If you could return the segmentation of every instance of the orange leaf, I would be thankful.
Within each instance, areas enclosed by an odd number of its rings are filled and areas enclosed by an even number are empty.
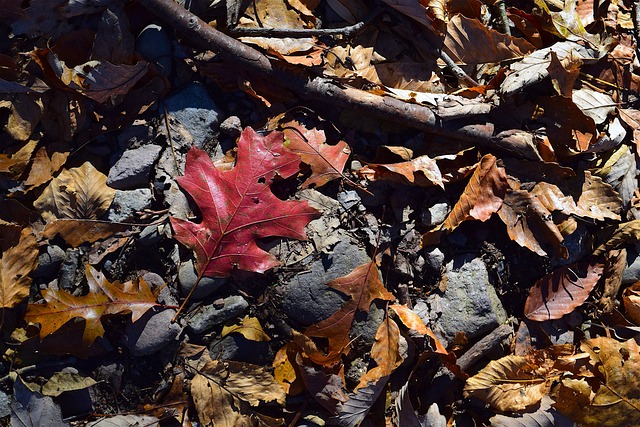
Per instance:
[[[157,305],[156,297],[144,280],[140,279],[122,285],[116,282],[110,283],[98,272],[90,266],[86,266],[86,274],[91,293],[83,296],[74,296],[62,290],[48,290],[44,291],[45,304],[29,304],[25,317],[28,322],[41,324],[40,335],[41,339],[56,331],[69,321],[78,317],[86,320],[83,336],[83,344],[89,346],[99,337],[105,333],[101,321],[102,316],[110,314],[132,313],[132,321],[136,321],[148,310]]]
[[[319,337],[328,339],[328,355],[339,354],[347,351],[349,343],[349,333],[356,311],[363,311],[368,313],[371,304],[375,299],[394,300],[394,296],[385,289],[380,279],[378,269],[373,261],[357,267],[347,275],[330,282],[326,285],[352,297],[343,305],[341,309],[328,318],[306,329],[305,334],[312,337]]]
[[[366,178],[370,181],[381,180],[387,180],[407,185],[426,186],[432,186],[436,185],[444,189],[442,174],[435,160],[425,155],[423,155],[412,160],[404,162],[389,164],[370,164],[365,166],[358,171],[358,175]]]
[[[539,280],[531,289],[524,308],[524,314],[529,320],[541,321],[557,319],[571,312],[585,301],[599,280],[603,272],[604,266],[600,263],[591,264],[586,262],[581,262],[561,267]]]
[[[30,228],[27,227],[22,230],[18,241],[12,246],[3,251],[0,258],[0,307],[5,308],[10,308],[15,306],[24,300],[29,294],[31,279],[29,275],[38,265],[38,251],[36,239],[33,235]],[[3,241],[10,234],[7,233],[0,238],[0,243],[8,243]]]
[[[396,323],[387,315],[377,330],[374,343],[371,350],[371,356],[376,363],[376,366],[367,372],[361,377],[360,382],[355,391],[362,387],[366,387],[368,384],[377,382],[384,377],[388,377],[404,360],[400,354],[399,340],[400,332]]]

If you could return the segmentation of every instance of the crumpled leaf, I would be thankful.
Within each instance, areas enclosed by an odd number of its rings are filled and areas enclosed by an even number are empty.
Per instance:
[[[432,159],[427,155],[423,155],[409,161],[389,164],[369,164],[364,166],[357,172],[359,176],[365,178],[370,181],[383,180],[387,180],[407,185],[428,186],[432,186],[436,185],[444,189],[443,177],[437,164],[436,160]]]
[[[142,278],[122,284],[115,282],[111,283],[107,281],[105,277],[91,266],[87,265],[85,269],[90,291],[86,296],[74,296],[62,290],[48,290],[42,291],[46,304],[29,304],[25,317],[25,321],[41,324],[40,335],[41,339],[53,333],[68,322],[78,317],[85,319],[85,326],[83,334],[83,345],[90,346],[96,339],[104,334],[104,328],[101,322],[102,316],[132,312],[132,322],[136,321],[146,312],[157,305],[156,296]]]
[[[639,425],[640,421],[640,400],[638,396],[638,378],[640,378],[640,346],[632,339],[622,342],[606,337],[600,337],[584,341],[581,345],[581,349],[589,354],[591,369],[596,375],[595,381],[591,379],[584,379],[562,378],[558,387],[554,388],[553,396],[556,401],[554,407],[562,413],[572,419],[579,425],[585,427],[606,427]]]
[[[304,332],[305,335],[312,337],[326,338],[328,342],[328,356],[348,352],[348,346],[350,341],[349,334],[353,320],[357,311],[369,312],[370,306],[375,299],[379,299],[391,301],[395,299],[393,295],[385,289],[380,279],[378,268],[373,260],[371,262],[358,266],[347,275],[333,280],[326,285],[329,287],[335,289],[351,297],[338,311],[328,318],[307,328]]]
[[[93,243],[99,240],[105,239],[111,236],[115,233],[122,232],[130,228],[127,225],[95,220],[69,219],[58,219],[47,224],[41,235],[49,240],[58,234],[72,247],[77,247],[84,243]]]
[[[0,250],[2,250],[0,261],[0,308],[10,308],[14,307],[23,301],[29,295],[30,289],[31,279],[28,275],[38,266],[38,257],[39,253],[36,239],[30,228],[26,227],[19,234],[19,238],[9,239],[8,232],[3,231],[3,235],[0,239]]]
[[[640,242],[640,220],[635,220],[619,224],[608,240],[600,245],[594,252],[594,256],[599,256],[608,251],[621,248],[626,244]]]
[[[25,382],[25,385],[31,390],[39,393],[45,396],[56,397],[60,396],[63,393],[69,391],[82,390],[97,384],[95,380],[89,377],[84,377],[78,374],[70,372],[56,372],[42,385],[34,383],[29,383]]]
[[[528,368],[529,360],[523,356],[509,355],[497,360],[492,361],[476,375],[468,379],[464,388],[464,397],[476,397],[489,404],[493,409],[504,412],[509,411],[519,412],[535,406],[549,391],[551,386],[551,380],[545,377],[544,373],[537,373]]]
[[[13,179],[17,179],[23,173],[31,159],[34,150],[39,141],[36,140],[32,140],[22,145],[19,150],[12,154],[0,154],[0,173],[4,173]]]
[[[569,313],[586,301],[591,291],[598,282],[603,273],[604,265],[600,263],[584,261],[560,267],[538,281],[530,290],[524,309],[525,316],[531,320],[542,321],[560,318]]]
[[[234,269],[263,273],[279,264],[276,258],[258,247],[256,239],[273,236],[287,237],[303,240],[307,238],[303,227],[320,214],[303,201],[281,201],[268,188],[276,174],[286,178],[298,172],[300,159],[297,155],[283,147],[281,133],[273,132],[263,138],[250,128],[245,128],[238,142],[237,165],[229,171],[220,171],[215,168],[206,152],[193,147],[188,153],[185,175],[177,179],[182,188],[194,198],[202,215],[202,222],[196,223],[173,217],[171,223],[175,233],[175,238],[195,252],[199,276],[225,277],[230,275]]]
[[[221,427],[240,427],[282,425],[279,421],[260,414],[255,408],[263,402],[275,402],[283,406],[286,396],[285,391],[263,367],[234,361],[224,361],[212,360],[202,367],[191,381],[191,392],[200,421],[202,425],[213,425]]]
[[[311,167],[312,175],[302,183],[302,188],[316,187],[320,187],[332,180],[344,177],[343,170],[351,152],[349,147],[346,142],[341,141],[334,145],[327,144],[324,131],[316,129],[307,129],[295,121],[284,124],[281,124],[285,140],[284,145],[290,150],[299,155],[303,162]]]
[[[500,414],[494,416],[490,420],[492,427],[578,427],[574,422],[560,413],[551,406],[555,402],[548,396],[544,396],[541,400],[540,406],[535,412],[519,414],[508,416]]]
[[[360,382],[355,389],[355,392],[371,383],[375,383],[384,377],[388,377],[404,360],[400,354],[399,340],[400,332],[396,323],[387,315],[378,328],[370,354],[372,358],[376,363],[376,366],[368,371],[360,378]]]
[[[106,175],[97,170],[90,162],[86,162],[80,167],[64,170],[50,182],[41,195],[33,204],[47,222],[51,222],[57,219],[96,219],[106,211],[115,197],[115,189],[106,186]]]
[[[451,232],[464,221],[471,219],[486,221],[502,206],[506,191],[509,187],[505,170],[503,167],[497,165],[498,159],[490,154],[486,154],[480,161],[463,193],[443,223],[435,229],[425,233],[422,237],[422,247],[438,243],[442,231]]]
[[[224,337],[232,333],[238,333],[244,336],[246,339],[254,341],[270,341],[270,337],[265,333],[258,319],[247,315],[237,324],[225,325],[221,333],[221,337]]]
[[[160,425],[158,418],[146,415],[135,415],[132,414],[128,415],[118,415],[111,417],[104,418],[93,423],[87,424],[87,427],[159,427]]]
[[[637,325],[640,325],[640,282],[636,282],[630,286],[625,289],[622,296],[622,301],[624,306],[626,317],[630,320]]]

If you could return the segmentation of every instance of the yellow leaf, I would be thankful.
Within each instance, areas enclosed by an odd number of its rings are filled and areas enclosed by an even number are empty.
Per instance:
[[[246,315],[239,324],[225,325],[220,336],[224,337],[232,333],[239,333],[249,340],[256,341],[270,341],[270,338],[263,330],[258,319]]]

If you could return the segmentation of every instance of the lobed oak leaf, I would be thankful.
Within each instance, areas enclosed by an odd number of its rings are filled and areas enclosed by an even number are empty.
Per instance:
[[[326,285],[351,297],[338,311],[328,318],[306,329],[304,334],[313,337],[326,338],[328,342],[328,356],[341,354],[347,351],[350,339],[349,334],[356,311],[363,311],[368,313],[371,303],[376,299],[380,299],[390,301],[394,300],[394,296],[385,289],[379,275],[378,268],[373,260],[368,263],[358,266],[347,275],[331,281]]]
[[[305,240],[306,236],[304,228],[310,221],[318,217],[319,213],[303,201],[284,201],[277,198],[270,190],[271,181],[277,175],[288,178],[299,171],[300,157],[283,147],[281,133],[273,132],[263,137],[250,128],[246,128],[238,141],[237,165],[229,171],[220,171],[214,167],[207,153],[194,147],[188,153],[184,176],[178,178],[178,182],[196,201],[202,216],[202,222],[196,223],[172,217],[171,222],[177,240],[194,251],[200,276],[223,277],[229,276],[234,269],[263,273],[279,264],[275,257],[257,246],[257,239],[274,236]]]
[[[327,144],[324,131],[316,129],[307,129],[295,121],[280,125],[282,126],[285,140],[284,145],[290,150],[299,155],[303,162],[310,166],[312,172],[311,176],[302,183],[302,188],[308,188],[312,186],[319,187],[332,180],[344,177],[343,170],[351,152],[350,148],[345,141],[341,141],[334,145]]]
[[[68,322],[77,318],[85,318],[85,326],[83,334],[83,344],[89,346],[99,337],[105,333],[100,319],[106,315],[131,312],[133,323],[137,320],[147,311],[153,307],[157,306],[156,296],[142,278],[121,285],[117,282],[111,283],[106,280],[103,275],[87,264],[86,275],[91,293],[83,296],[74,296],[62,290],[44,290],[45,304],[29,304],[25,317],[25,321],[41,324],[40,337],[42,339],[56,331]]]
[[[524,314],[529,320],[542,321],[560,318],[566,314],[570,313],[577,307],[584,303],[592,290],[598,282],[603,273],[604,265],[600,263],[579,262],[567,266],[563,266],[555,270],[550,274],[537,281],[535,285],[530,289],[529,295],[525,303]]]

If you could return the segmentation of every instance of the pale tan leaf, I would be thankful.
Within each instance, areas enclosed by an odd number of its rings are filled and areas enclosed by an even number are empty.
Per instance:
[[[476,375],[468,379],[464,388],[464,397],[476,397],[489,404],[493,409],[504,412],[509,411],[519,412],[533,407],[539,403],[543,396],[548,393],[551,385],[551,379],[524,368],[528,365],[527,357],[510,355],[497,360],[492,361]]]
[[[93,243],[99,240],[106,239],[115,233],[124,231],[130,228],[129,226],[105,221],[76,219],[57,219],[47,224],[41,235],[49,240],[58,234],[72,247],[77,247],[84,243]]]
[[[220,336],[224,337],[233,333],[238,333],[244,336],[246,339],[254,341],[270,341],[270,337],[265,333],[258,319],[247,315],[239,323],[224,326]]]
[[[56,397],[65,392],[85,389],[98,383],[95,380],[89,377],[84,377],[78,374],[70,372],[56,372],[41,388],[40,393],[46,396]]]
[[[610,185],[605,183],[600,177],[593,175],[588,171],[585,171],[580,194],[577,204],[576,216],[590,218],[602,221],[606,219],[610,219],[619,221],[622,208],[622,201],[615,190]]]
[[[31,280],[29,274],[38,266],[38,255],[39,253],[36,240],[30,228],[26,227],[21,231],[19,239],[14,246],[10,247],[3,252],[0,259],[0,308],[11,308],[19,304],[29,295]],[[4,247],[6,242],[2,242]]]

